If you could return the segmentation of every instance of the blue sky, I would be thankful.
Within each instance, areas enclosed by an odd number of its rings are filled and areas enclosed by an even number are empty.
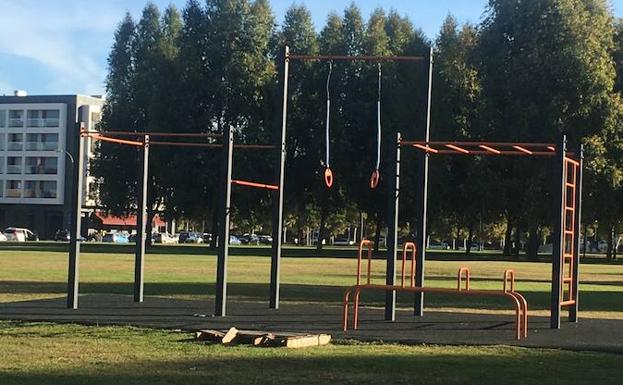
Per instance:
[[[3,30],[0,34],[0,94],[11,94],[16,89],[25,89],[31,94],[66,94],[70,93],[101,94],[105,91],[103,84],[106,73],[106,60],[112,41],[114,30],[127,10],[138,19],[146,0],[104,0],[96,1],[74,0],[0,0],[0,24]],[[359,0],[355,2],[367,17],[375,8],[395,9],[400,13],[407,16],[430,37],[434,38],[443,20],[451,12],[462,22],[479,22],[487,0]],[[353,0],[318,1],[314,0],[270,0],[277,22],[281,22],[286,9],[294,3],[304,3],[310,8],[316,28],[321,28],[329,12],[334,11],[341,13]],[[187,0],[153,0],[163,10],[171,2],[182,9]],[[612,5],[616,16],[623,17],[623,0],[613,0]]]

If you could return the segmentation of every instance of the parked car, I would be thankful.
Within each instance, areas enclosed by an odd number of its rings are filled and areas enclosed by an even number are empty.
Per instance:
[[[203,239],[200,233],[192,232],[181,232],[179,236],[179,243],[203,243]]]
[[[333,245],[340,246],[347,246],[354,245],[354,241],[349,239],[346,237],[336,237],[334,240]]]
[[[172,244],[177,243],[177,239],[167,233],[153,233],[152,236],[152,243],[168,244]]]
[[[240,237],[239,238],[242,244],[244,244],[259,245],[260,241],[258,236],[255,234],[247,234],[249,233],[245,234]]]
[[[129,236],[125,234],[119,233],[108,233],[106,234],[105,234],[102,240],[103,242],[116,243],[120,243],[124,244],[129,243]]]
[[[203,243],[211,243],[212,241],[212,234],[210,233],[203,233],[202,235]]]
[[[38,235],[30,230],[25,228],[20,228],[10,227],[4,230],[4,234],[8,241],[15,241],[19,242],[32,241],[38,241],[39,239]]]
[[[429,241],[428,249],[435,250],[448,250],[450,249],[450,245],[449,247],[448,243],[441,241],[431,241],[430,243]]]
[[[229,245],[238,245],[242,244],[241,240],[236,236],[234,235],[230,235]]]
[[[54,236],[54,240],[57,241],[69,241],[70,239],[70,232],[67,230],[57,230]]]
[[[2,233],[0,233],[0,242],[2,242],[7,241],[7,237]]]
[[[272,236],[263,234],[265,235],[258,235],[259,240],[261,244],[272,244],[273,238],[272,240]]]

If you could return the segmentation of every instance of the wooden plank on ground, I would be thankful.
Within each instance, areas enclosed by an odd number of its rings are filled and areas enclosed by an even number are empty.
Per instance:
[[[206,329],[202,330],[200,330],[195,333],[195,338],[197,341],[201,341],[220,342],[225,335],[225,333],[218,330]]]
[[[235,327],[231,327],[223,337],[221,341],[222,344],[229,344],[235,339],[238,332],[238,331]]]

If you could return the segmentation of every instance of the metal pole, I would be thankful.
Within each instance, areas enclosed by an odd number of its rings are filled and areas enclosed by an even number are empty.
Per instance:
[[[416,271],[415,284],[420,287],[424,287],[424,274],[426,254],[427,226],[427,206],[429,155],[428,153],[418,154],[420,167],[419,174],[419,189],[420,193],[417,202],[418,225],[416,240],[417,253],[416,262]],[[430,141],[431,112],[434,56],[433,49],[431,46],[429,53],[428,81],[426,109],[426,126],[424,138],[426,142]],[[415,293],[414,304],[414,316],[423,316],[424,296],[424,292]]]
[[[288,86],[289,66],[289,47],[285,45],[284,52],[283,83],[282,100],[282,113],[281,128],[277,130],[275,136],[277,152],[278,152],[276,168],[277,173],[278,189],[274,192],[273,199],[272,238],[271,268],[269,308],[275,309],[279,309],[280,281],[280,267],[282,248],[283,207],[284,197],[284,176],[285,170],[286,148]]]
[[[566,147],[566,136],[562,135],[561,141],[557,147],[555,189],[555,200],[557,216],[553,241],[552,268],[551,291],[551,304],[550,327],[556,329],[560,329],[560,317],[562,289],[562,280],[564,257],[563,259],[564,249],[564,235],[566,187],[566,169],[565,165]]]
[[[574,241],[574,251],[572,285],[572,293],[575,303],[569,307],[569,322],[578,322],[579,298],[579,261],[580,257],[579,248],[579,243],[581,224],[582,196],[583,168],[583,151],[584,153],[583,145],[579,145],[578,158],[579,164],[576,177],[575,208],[575,218]],[[585,233],[583,237],[587,237]]]
[[[226,316],[227,274],[227,265],[229,246],[230,216],[231,188],[231,182],[233,150],[233,131],[231,127],[226,129],[224,133],[222,171],[222,178],[223,187],[222,200],[220,205],[219,226],[219,235],[217,265],[216,289],[215,316]]]
[[[146,246],[146,236],[152,235],[150,230],[148,235],[145,227],[151,228],[151,224],[146,224],[147,210],[148,176],[149,174],[149,135],[144,136],[144,142],[140,156],[139,162],[138,173],[137,215],[136,239],[135,258],[134,298],[134,302],[143,302],[144,296],[144,262]]]
[[[83,171],[84,138],[80,137],[80,132],[84,127],[84,123],[80,123],[78,134],[78,138],[77,153],[74,159],[72,170],[73,170],[72,206],[71,221],[68,269],[67,306],[70,309],[78,309],[79,281],[80,242],[81,230],[82,189]]]
[[[397,132],[396,142],[392,143],[392,152],[395,162],[392,162],[391,177],[388,184],[388,213],[387,222],[388,226],[387,241],[386,270],[386,285],[395,285],[396,263],[396,259],[398,243],[399,205],[400,175],[400,161],[401,151],[400,147],[401,135]],[[391,321],[395,321],[396,294],[395,290],[386,291],[385,308],[385,320]]]

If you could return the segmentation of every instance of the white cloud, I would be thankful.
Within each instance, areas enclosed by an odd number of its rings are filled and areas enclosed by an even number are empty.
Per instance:
[[[47,71],[53,74],[44,88],[53,93],[103,93],[103,83],[106,71],[104,58],[108,51],[113,38],[114,29],[123,16],[124,8],[113,2],[57,1],[1,1],[0,24],[2,28],[0,35],[0,53],[35,60],[43,65]],[[11,74],[3,73],[5,78]]]

